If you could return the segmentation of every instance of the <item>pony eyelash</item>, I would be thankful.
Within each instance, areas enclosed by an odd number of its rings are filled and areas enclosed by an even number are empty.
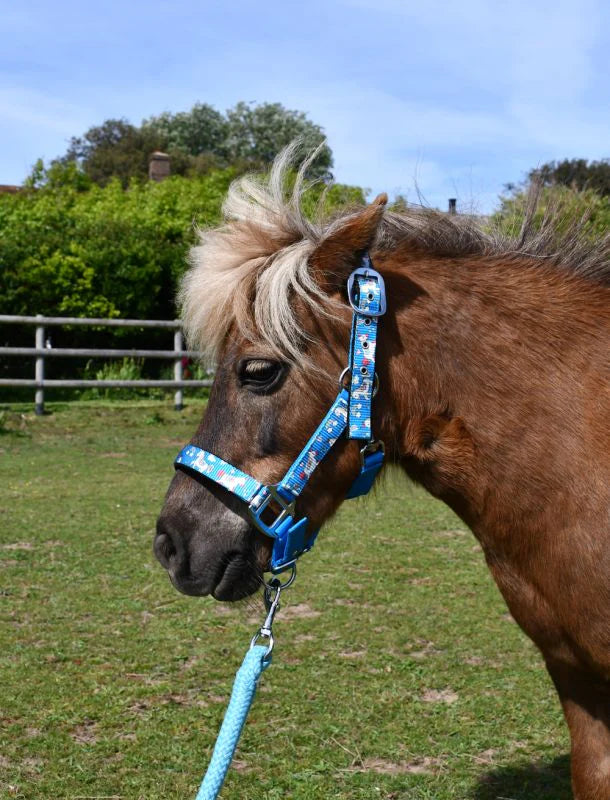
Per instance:
[[[254,359],[247,362],[244,366],[244,373],[255,374],[265,370],[269,368],[273,364],[273,360],[261,359]]]

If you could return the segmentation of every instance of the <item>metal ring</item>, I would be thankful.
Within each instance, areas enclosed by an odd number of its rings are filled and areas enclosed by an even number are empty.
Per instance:
[[[338,384],[340,389],[346,388],[343,383],[343,380],[347,373],[351,371],[350,367],[346,367],[342,372],[339,378]],[[374,374],[374,383],[372,397],[376,396],[379,390],[379,377],[377,371]]]
[[[274,577],[268,582],[263,580],[264,587],[273,591],[277,591],[278,589],[283,590],[292,585],[296,578],[296,563],[290,566],[291,573],[286,581],[282,582],[279,577]]]
[[[269,643],[266,650],[264,658],[267,659],[271,654],[273,650],[274,644],[274,638],[272,633],[270,633],[268,639]],[[254,648],[258,640],[263,634],[259,631],[255,633],[251,640],[250,649]]]
[[[351,372],[351,367],[347,366],[341,373],[338,380],[339,389],[341,390],[345,388],[343,381],[347,373]]]

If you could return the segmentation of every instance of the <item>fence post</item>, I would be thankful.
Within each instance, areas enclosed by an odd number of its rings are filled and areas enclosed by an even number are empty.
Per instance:
[[[175,331],[174,338],[174,350],[176,351],[177,355],[174,365],[174,380],[178,382],[183,380],[182,352],[183,348],[183,340],[182,331],[179,329]],[[174,400],[174,407],[176,411],[181,411],[183,408],[183,393],[182,388],[178,387],[175,393]]]
[[[44,378],[44,356],[37,356],[35,362],[35,379],[38,385],[35,392],[35,415],[44,415],[44,390],[43,386]],[[42,325],[38,325],[35,330],[35,347],[40,350],[44,350],[44,336],[45,330]],[[43,317],[39,313],[37,317]]]

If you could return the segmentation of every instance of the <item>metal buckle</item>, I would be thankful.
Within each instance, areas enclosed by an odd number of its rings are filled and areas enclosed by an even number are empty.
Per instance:
[[[263,500],[260,505],[253,507],[252,502],[248,505],[248,510],[251,518],[256,528],[261,532],[270,537],[275,538],[274,531],[287,516],[294,517],[295,513],[296,498],[291,501],[286,501],[284,497],[279,493],[279,484],[262,487],[267,491],[267,495]],[[261,514],[267,507],[272,500],[282,509],[270,525],[266,525],[261,518]]]
[[[369,266],[358,268],[351,273],[348,279],[347,286],[347,294],[350,305],[355,312],[363,316],[375,317],[379,317],[385,314],[387,309],[385,286],[384,280],[380,273]],[[376,278],[378,282],[380,291],[379,310],[375,312],[369,310],[365,311],[356,306],[353,300],[353,286],[357,275],[365,278],[372,277]]]
[[[381,450],[385,456],[385,443],[381,440],[373,440],[364,445],[361,449],[360,452],[361,467],[363,468],[365,464],[365,457],[369,454]]]

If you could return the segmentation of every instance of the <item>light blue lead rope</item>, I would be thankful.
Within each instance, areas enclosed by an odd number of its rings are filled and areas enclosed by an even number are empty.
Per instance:
[[[256,691],[258,680],[263,671],[269,666],[271,659],[267,646],[255,645],[247,653],[236,675],[229,703],[213,752],[211,760],[195,800],[216,800],[221,789],[232,760],[244,725]]]

